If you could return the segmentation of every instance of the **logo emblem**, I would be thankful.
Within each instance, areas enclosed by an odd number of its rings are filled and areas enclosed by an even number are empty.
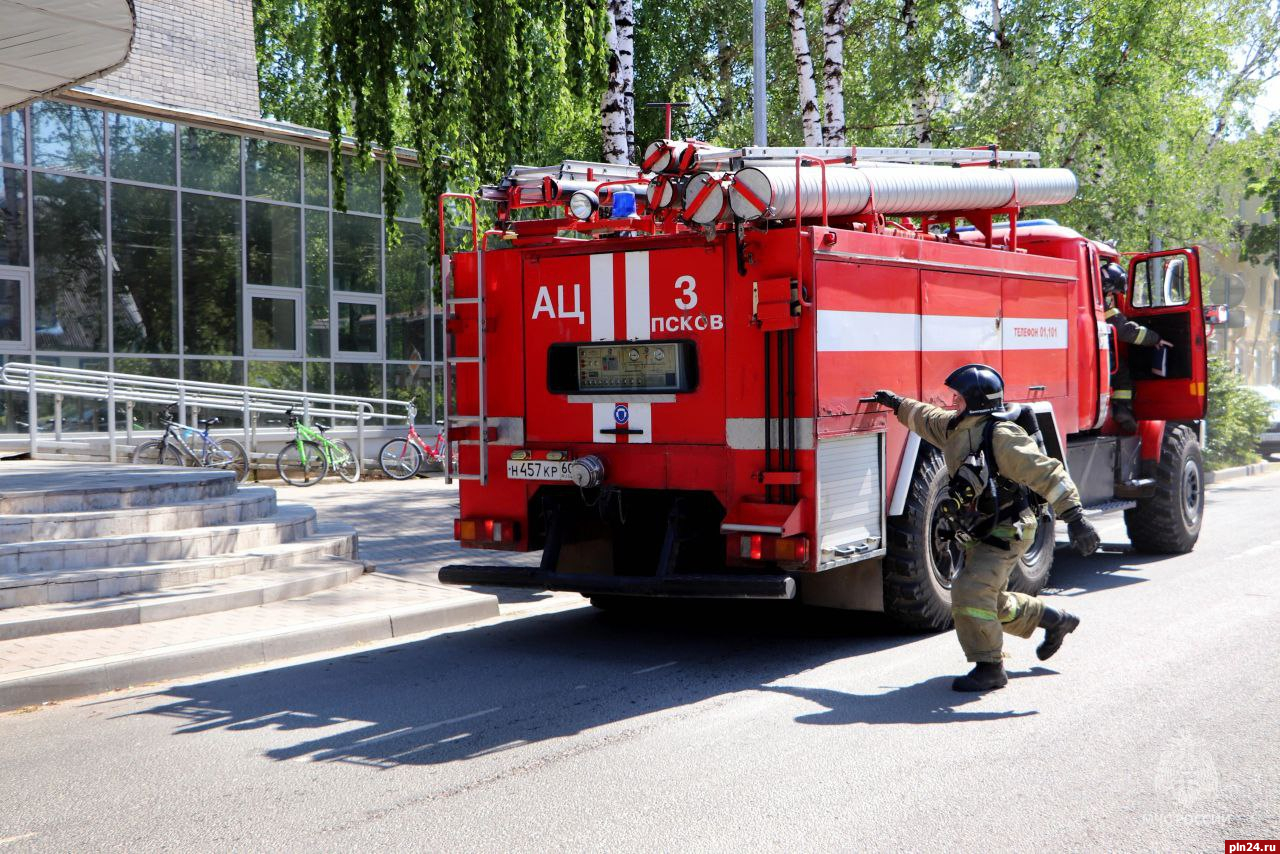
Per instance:
[[[629,422],[629,407],[625,404],[617,404],[613,412],[613,416],[616,423],[620,425]]]

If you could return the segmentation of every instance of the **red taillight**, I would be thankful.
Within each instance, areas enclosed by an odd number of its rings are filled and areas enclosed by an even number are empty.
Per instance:
[[[802,536],[785,538],[756,534],[743,534],[740,539],[740,558],[756,561],[771,561],[787,563],[803,563],[808,561],[808,539]]]
[[[492,519],[454,519],[454,539],[467,543],[507,543],[514,542],[517,538],[516,533],[517,527],[515,521]]]

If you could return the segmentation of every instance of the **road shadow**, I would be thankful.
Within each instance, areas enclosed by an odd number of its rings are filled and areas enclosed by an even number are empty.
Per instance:
[[[615,615],[584,608],[442,634],[415,642],[259,672],[170,687],[143,699],[147,707],[127,714],[172,717],[180,738],[218,730],[270,729],[300,734],[300,740],[264,753],[273,760],[328,761],[383,767],[450,763],[565,736],[742,691],[779,689],[764,687],[836,660],[866,655],[919,641],[925,636],[885,632],[885,623],[862,614],[830,613],[778,603],[743,602],[702,608],[672,607]],[[931,690],[915,686],[864,719],[914,720],[934,713],[910,709],[912,702],[938,707]]]
[[[1077,596],[1144,583],[1149,580],[1148,573],[1158,569],[1158,564],[1177,556],[1140,554],[1133,551],[1129,542],[1107,542],[1093,555],[1084,558],[1061,542],[1055,552],[1053,565],[1044,593],[1065,596]]]
[[[761,690],[790,695],[826,707],[826,711],[805,714],[794,718],[797,723],[813,725],[890,724],[938,724],[987,721],[1035,715],[1037,711],[963,711],[960,707],[990,695],[952,691],[951,686],[953,675],[935,677],[912,685],[894,688],[881,694],[851,694],[834,690],[772,685],[764,686]],[[1008,672],[1011,680],[1035,676],[1056,675],[1055,671],[1040,666],[1024,672]]]

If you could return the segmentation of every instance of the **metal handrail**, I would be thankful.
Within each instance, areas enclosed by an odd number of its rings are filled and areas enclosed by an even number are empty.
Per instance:
[[[364,459],[364,425],[370,419],[413,423],[417,410],[412,402],[378,398],[310,393],[138,375],[12,362],[0,367],[0,387],[27,391],[30,453],[36,455],[38,448],[37,395],[55,394],[55,409],[60,410],[62,396],[108,400],[107,424],[109,460],[116,462],[116,404],[124,401],[128,414],[126,432],[131,438],[133,405],[140,403],[179,404],[179,420],[186,421],[188,406],[197,413],[203,409],[242,412],[246,447],[251,446],[251,417],[260,414],[283,414],[290,409],[302,409],[304,423],[314,416],[355,421],[357,431],[357,453]],[[55,414],[57,438],[61,438],[61,418]],[[390,412],[391,407],[401,408],[402,412]]]

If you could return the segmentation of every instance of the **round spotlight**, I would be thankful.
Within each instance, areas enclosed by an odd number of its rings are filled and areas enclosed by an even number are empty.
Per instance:
[[[581,221],[587,221],[595,214],[599,207],[600,203],[599,199],[595,192],[588,190],[579,190],[571,195],[568,205],[570,213]]]

